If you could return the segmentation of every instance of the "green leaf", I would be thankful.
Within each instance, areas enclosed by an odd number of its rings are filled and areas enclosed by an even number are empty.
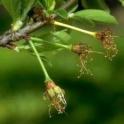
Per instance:
[[[61,18],[66,19],[68,18],[68,14],[66,10],[64,9],[60,9],[56,11],[56,14],[61,17]]]
[[[22,4],[21,0],[1,0],[1,1],[3,5],[9,13],[10,15],[13,19],[15,22],[19,17],[20,19],[21,13],[21,2]]]
[[[67,30],[63,30],[59,31],[52,33],[54,37],[54,40],[58,42],[60,42],[66,44],[70,44],[70,42],[72,39],[70,35],[65,31]]]
[[[36,0],[1,0],[1,2],[6,9],[9,13],[15,23],[18,19],[19,20],[23,21],[26,17],[28,12],[31,8],[33,6],[34,2],[38,1]]]
[[[36,0],[21,0],[22,2],[22,7],[21,5],[22,11],[21,19],[24,20],[26,18],[27,14],[35,3],[38,1]]]
[[[121,3],[123,7],[124,5],[124,0],[119,0]]]
[[[43,5],[46,9],[48,12],[52,12],[55,8],[56,2],[55,0],[43,0],[41,1]]]
[[[101,10],[92,9],[88,9],[86,10],[79,11],[75,13],[73,13],[75,14],[70,17],[75,18],[77,18],[89,20],[97,22],[105,23],[112,24],[117,24],[118,23],[114,16],[110,15],[108,12]]]
[[[41,38],[35,38],[37,37],[34,38],[33,36],[34,43],[39,42],[39,44],[43,44],[38,46],[40,48],[36,48],[39,50],[37,51],[44,52],[55,51],[61,48],[62,47],[58,47],[56,44],[56,43],[63,44],[64,45],[65,43],[65,45],[70,44],[72,39],[71,40],[71,36],[65,31],[67,30],[62,30],[60,31],[52,32],[48,34],[44,37],[43,36],[41,40]]]
[[[78,5],[76,3],[76,5],[72,7],[69,11],[69,13],[73,13],[74,12],[78,9]]]
[[[4,7],[5,7],[12,18],[13,19],[12,30],[12,31],[16,31],[20,29],[23,25],[23,21],[26,19],[27,15],[27,14],[32,7],[33,5],[37,0],[1,0],[2,3]]]

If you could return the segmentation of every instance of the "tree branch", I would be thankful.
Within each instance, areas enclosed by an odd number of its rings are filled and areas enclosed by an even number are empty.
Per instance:
[[[11,30],[10,30],[6,32],[1,36],[0,37],[0,46],[6,47],[6,45],[12,42],[21,40],[23,38],[27,35],[25,34],[30,34],[30,33],[35,31],[36,30],[40,28],[47,23],[46,19],[45,21],[41,22],[42,21],[31,24],[29,24],[24,27],[18,31],[14,32],[14,33],[13,37],[12,34]],[[68,2],[66,2],[63,6],[62,4],[61,8],[66,9],[68,8],[76,2],[78,0],[68,0]],[[54,13],[53,18],[56,18],[56,16]]]

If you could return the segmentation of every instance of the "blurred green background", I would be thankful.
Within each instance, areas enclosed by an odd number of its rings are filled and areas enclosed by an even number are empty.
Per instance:
[[[52,113],[53,118],[49,118],[48,109],[48,104],[43,100],[44,84],[44,78],[41,74],[41,70],[37,61],[35,57],[26,52],[16,53],[15,51],[9,50],[5,48],[0,48],[0,124],[64,124],[101,124],[124,124],[124,15],[123,17],[124,9],[120,5],[112,6],[112,13],[117,19],[119,21],[119,25],[113,26],[112,27],[115,33],[115,35],[120,36],[115,38],[119,51],[118,55],[114,58],[112,62],[105,59],[101,56],[97,55],[94,56],[94,61],[90,62],[89,67],[92,71],[94,75],[92,76],[84,76],[79,79],[77,77],[79,70],[77,66],[78,62],[78,57],[73,54],[66,51],[62,51],[56,54],[51,54],[49,58],[53,65],[52,67],[47,67],[51,76],[66,92],[66,96],[68,105],[65,114],[59,115],[55,112]],[[1,5],[0,8],[0,32],[1,34],[10,27],[11,19],[7,13]],[[85,41],[94,46],[94,48],[99,49],[99,44],[90,37],[72,31],[71,33],[74,41]],[[90,30],[95,30],[95,27],[91,27]],[[83,29],[85,27],[81,25]]]

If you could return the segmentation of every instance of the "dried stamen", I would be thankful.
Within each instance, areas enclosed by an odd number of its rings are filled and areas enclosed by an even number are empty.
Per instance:
[[[89,69],[87,69],[87,64],[86,66],[87,62],[87,61],[89,57],[89,51],[91,51],[91,49],[87,44],[83,43],[79,43],[72,46],[72,52],[73,52],[79,55],[80,61],[80,73],[78,77],[79,78],[82,76],[80,75],[87,73],[85,74],[90,74],[88,73],[92,74],[91,73]]]
[[[110,29],[106,29],[100,32],[96,33],[96,38],[101,41],[101,42],[103,46],[103,47],[106,51],[105,58],[106,56],[109,60],[113,60],[111,59],[116,56],[118,52],[117,46],[116,45],[114,41],[114,39],[112,35],[112,31]]]
[[[67,105],[65,98],[64,94],[65,95],[63,88],[62,90],[59,86],[57,86],[53,81],[50,81],[46,82],[46,87],[45,96],[50,102],[50,106],[54,107],[57,111],[59,115],[60,114],[65,112],[65,109]]]

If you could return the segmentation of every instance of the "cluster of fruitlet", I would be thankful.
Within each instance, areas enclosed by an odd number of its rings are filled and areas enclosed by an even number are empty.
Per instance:
[[[99,32],[92,32],[81,29],[80,28],[69,25],[53,20],[50,23],[54,25],[62,26],[63,27],[78,31],[85,33],[92,36],[98,40],[99,41],[100,41],[102,46],[105,51],[105,53],[93,50],[88,44],[80,42],[74,43],[76,44],[71,44],[67,45],[59,43],[52,43],[52,45],[56,45],[55,46],[64,48],[69,50],[78,55],[80,60],[80,74],[77,76],[79,77],[83,74],[91,74],[90,70],[89,69],[88,70],[86,65],[90,54],[101,54],[103,55],[110,60],[112,60],[113,57],[115,57],[118,51],[118,50],[113,38],[112,33],[109,28]],[[32,41],[40,41],[44,42],[39,38],[33,37],[31,37],[32,42],[31,40],[29,42],[34,50],[34,51],[39,59],[39,60],[44,71],[44,73],[46,77],[45,84],[46,82],[46,88],[45,95],[47,99],[51,102],[50,106],[52,106],[59,112],[57,113],[62,113],[64,112],[67,105],[64,95],[65,95],[65,92],[60,87],[56,85],[54,81],[52,81],[47,72],[43,64],[43,63],[38,55],[38,51],[36,49]]]
[[[80,74],[77,76],[79,77],[83,74],[91,74],[90,70],[86,68],[88,67],[87,66],[88,58],[89,60],[91,54],[101,54],[105,57],[111,60],[117,55],[118,51],[117,47],[114,41],[113,35],[111,30],[109,29],[108,28],[102,31],[98,31],[94,32],[82,29],[81,28],[58,21],[59,20],[54,13],[50,14],[46,13],[47,12],[43,8],[38,6],[39,7],[33,7],[29,12],[27,15],[28,17],[28,25],[25,29],[20,29],[20,24],[22,27],[22,24],[18,20],[15,25],[13,23],[12,28],[12,35],[11,33],[6,37],[4,37],[6,36],[0,37],[0,44],[9,48],[15,49],[18,51],[21,49],[25,49],[31,51],[30,49],[32,49],[33,53],[37,58],[43,71],[45,78],[44,82],[45,84],[45,90],[44,95],[46,99],[50,101],[50,108],[53,107],[57,110],[58,113],[62,113],[65,112],[65,109],[67,105],[65,98],[65,93],[63,89],[60,86],[56,85],[49,75],[44,64],[44,62],[37,48],[38,47],[43,45],[47,43],[52,46],[54,45],[55,46],[59,48],[63,48],[68,50],[76,54],[79,56],[80,64]],[[93,50],[91,46],[90,46],[86,43],[80,42],[78,41],[77,43],[73,44],[71,43],[67,45],[68,44],[62,44],[61,40],[59,38],[60,42],[50,42],[45,40],[40,37],[34,36],[32,33],[30,36],[30,33],[36,30],[41,26],[43,25],[43,24],[61,27],[62,29],[59,28],[54,30],[55,33],[64,29],[68,29],[73,30],[92,36],[92,37],[97,39],[101,44],[105,52],[97,51]],[[21,40],[21,39],[25,40],[27,42],[22,46],[14,46],[13,41]],[[64,8],[68,5],[68,6],[72,4],[69,4],[74,2],[74,0],[71,0],[68,4],[64,6]],[[71,13],[69,17],[73,17],[73,13]],[[56,37],[52,37],[51,39],[56,39]],[[66,30],[65,31],[67,34]],[[50,31],[49,34],[51,33]],[[13,38],[10,37],[12,36]]]

